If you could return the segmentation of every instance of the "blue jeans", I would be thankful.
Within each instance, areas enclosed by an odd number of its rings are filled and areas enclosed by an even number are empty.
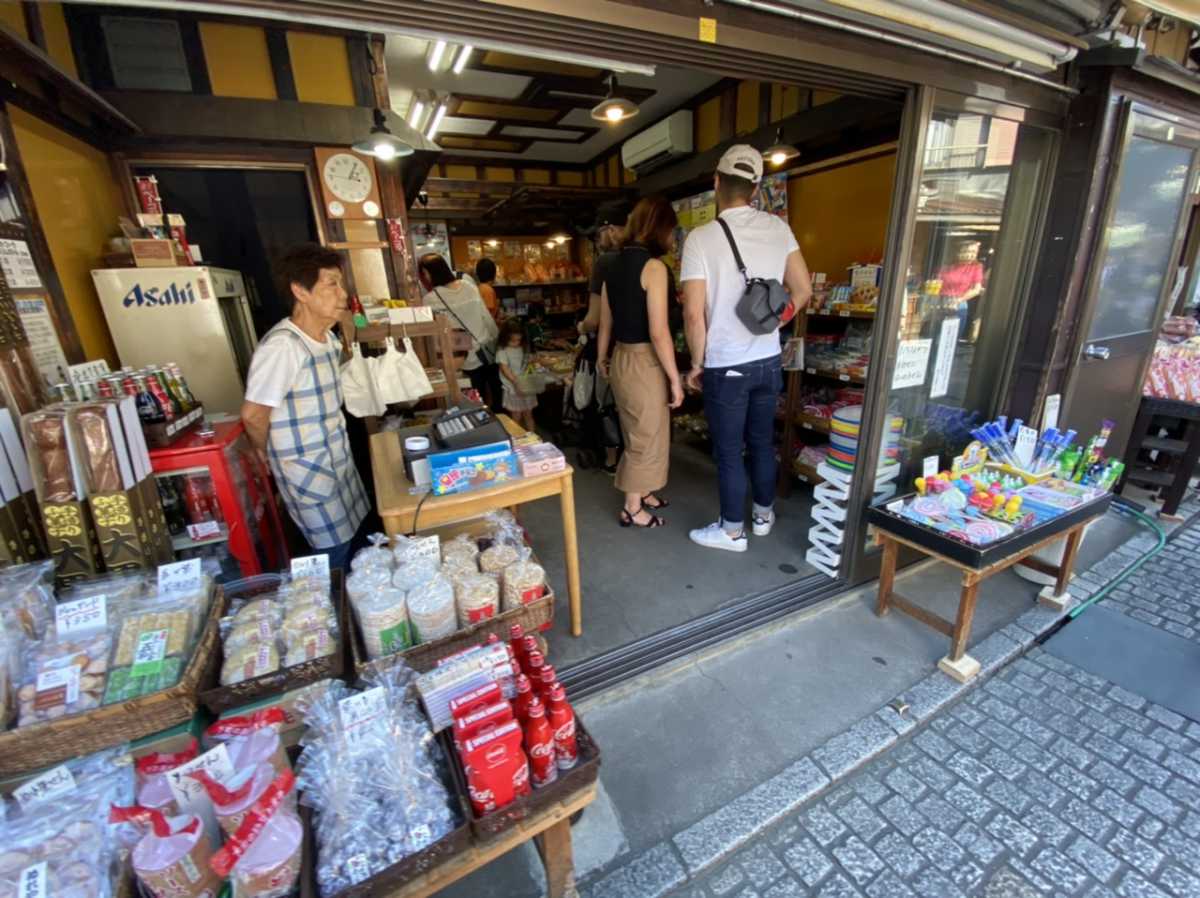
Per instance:
[[[718,481],[722,523],[728,526],[740,524],[745,518],[748,468],[750,488],[755,505],[765,508],[772,507],[775,496],[777,465],[774,444],[774,423],[778,397],[783,387],[781,356],[777,356],[725,368],[705,368],[702,378],[705,409],[718,470]],[[743,449],[748,457],[748,463],[743,457]]]
[[[330,571],[341,568],[345,577],[349,572],[349,562],[354,541],[353,539],[339,545],[323,550],[314,550],[314,554],[319,554],[323,553],[328,555]]]

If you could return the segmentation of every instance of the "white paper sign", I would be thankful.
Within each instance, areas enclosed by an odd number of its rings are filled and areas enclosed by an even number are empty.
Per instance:
[[[106,602],[106,595],[96,595],[56,605],[56,635],[61,638],[70,634],[102,629],[107,625]]]
[[[69,365],[64,353],[45,298],[41,297],[15,298],[15,306],[29,341],[33,360],[47,387],[67,381]]]
[[[316,555],[294,558],[291,562],[291,574],[293,578],[308,577],[329,578],[329,556],[323,553]]]
[[[441,559],[440,544],[440,537],[435,534],[433,535],[410,538],[409,544],[413,557],[430,559],[440,563]]]
[[[919,386],[924,383],[932,344],[932,338],[901,341],[898,349],[892,385],[893,390]]]
[[[201,559],[195,558],[184,561],[162,565],[158,569],[158,589],[160,593],[179,592],[189,592],[198,590],[202,583],[202,566]]]
[[[960,327],[960,321],[956,316],[943,321],[941,327],[937,353],[932,377],[929,398],[936,398],[946,395],[953,367],[958,335]]]
[[[1035,429],[1025,426],[1021,426],[1018,431],[1014,447],[1014,455],[1020,466],[1027,470],[1032,463],[1039,433]]]
[[[220,524],[214,520],[197,524],[187,524],[187,531],[190,538],[194,541],[198,541],[211,538],[220,534]]]
[[[11,289],[36,289],[43,286],[27,243],[19,240],[0,239],[0,267],[8,284]]]
[[[72,664],[65,667],[43,671],[38,675],[35,688],[37,693],[45,693],[54,691],[65,687],[65,693],[64,704],[71,705],[79,701],[80,679],[80,667]]]
[[[339,700],[339,712],[348,745],[353,749],[356,745],[369,730],[370,723],[383,717],[388,711],[386,697],[383,687],[375,687]]]
[[[1048,396],[1045,401],[1042,424],[1042,429],[1045,430],[1058,427],[1059,416],[1061,405],[1061,394],[1053,394]]]
[[[166,773],[169,788],[181,811],[195,813],[208,808],[209,804],[203,785],[189,774],[201,771],[208,773],[215,781],[223,782],[234,774],[234,769],[225,744],[221,743],[209,751]]]
[[[31,865],[23,869],[19,875],[18,892],[18,898],[48,898],[50,893],[48,883],[47,862],[43,861],[37,864]]]
[[[939,455],[932,455],[924,458],[923,463],[923,472],[922,476],[927,480],[937,475],[939,471]]]
[[[29,808],[43,802],[71,792],[75,789],[75,780],[69,769],[64,765],[60,765],[17,788],[13,794],[22,808]]]

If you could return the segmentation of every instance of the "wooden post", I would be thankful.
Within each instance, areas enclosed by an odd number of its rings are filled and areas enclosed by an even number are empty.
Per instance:
[[[577,637],[582,635],[582,617],[580,577],[573,486],[573,473],[567,472],[561,478],[561,488],[560,501],[564,535],[566,568],[571,620],[571,634]]]
[[[1069,585],[1078,549],[1082,539],[1084,525],[1080,525],[1071,531],[1067,537],[1063,555],[1057,575],[1055,588],[1057,596],[1063,596]]]
[[[950,660],[956,662],[964,656],[972,625],[976,602],[979,582],[977,576],[971,573],[963,572],[963,583],[951,646]]]
[[[551,826],[534,838],[544,866],[547,882],[547,898],[565,898],[574,892],[573,850],[572,846],[570,821],[568,817]]]
[[[882,543],[882,556],[876,612],[877,616],[884,616],[890,611],[890,602],[893,589],[895,572],[898,550],[898,543],[881,533],[879,538]]]

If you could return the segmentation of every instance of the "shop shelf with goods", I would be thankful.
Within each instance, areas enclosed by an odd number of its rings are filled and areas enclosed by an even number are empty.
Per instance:
[[[175,551],[184,558],[199,554],[226,554],[234,559],[242,577],[285,568],[289,557],[274,487],[268,470],[252,449],[240,421],[214,423],[211,434],[203,430],[188,434],[167,447],[150,450],[150,459]]]

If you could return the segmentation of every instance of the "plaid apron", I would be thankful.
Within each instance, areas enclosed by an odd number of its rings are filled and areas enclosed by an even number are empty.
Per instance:
[[[268,439],[268,454],[278,487],[290,514],[312,547],[319,549],[333,548],[351,540],[368,511],[367,499],[351,454],[342,411],[342,392],[339,378],[338,353],[335,348],[317,357],[300,336],[285,328],[279,328],[266,339],[291,339],[303,345],[309,358],[283,403],[271,415]]]

